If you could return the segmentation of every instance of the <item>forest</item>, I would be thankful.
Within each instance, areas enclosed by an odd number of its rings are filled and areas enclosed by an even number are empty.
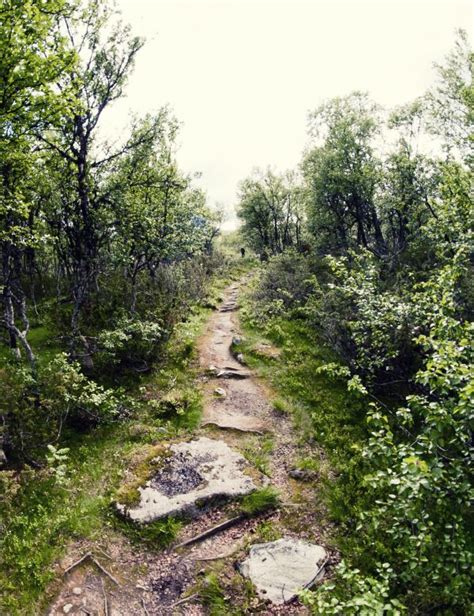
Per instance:
[[[292,440],[306,449],[298,471],[304,474],[311,520],[322,526],[330,559],[323,582],[302,590],[285,612],[266,611],[235,571],[211,570],[200,583],[194,573],[185,600],[201,601],[203,614],[469,614],[472,561],[472,425],[474,406],[473,364],[473,229],[472,188],[474,93],[472,82],[473,55],[466,32],[458,30],[450,53],[436,65],[437,79],[424,96],[395,109],[385,109],[361,91],[329,99],[309,114],[307,144],[297,169],[257,169],[240,183],[238,197],[239,230],[227,235],[220,230],[221,217],[177,159],[180,123],[169,106],[130,121],[128,133],[111,140],[102,129],[103,116],[122,97],[143,44],[106,1],[1,0],[0,5],[0,566],[0,614],[45,614],[62,585],[57,564],[75,546],[90,545],[104,538],[160,553],[179,537],[186,521],[171,517],[142,528],[120,518],[111,504],[124,495],[123,481],[130,469],[149,478],[151,454],[164,443],[197,435],[206,403],[199,359],[206,324],[236,284],[242,338],[232,336],[231,350],[273,390],[272,429],[292,424]],[[260,437],[243,453],[272,482],[271,437]],[[285,497],[263,488],[255,493],[268,502],[250,506],[253,515],[286,510]],[[144,604],[142,612],[125,609],[124,614],[189,613]],[[267,522],[257,522],[257,538],[271,534]]]

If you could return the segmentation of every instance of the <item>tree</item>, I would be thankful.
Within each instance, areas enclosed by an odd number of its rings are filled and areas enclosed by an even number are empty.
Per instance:
[[[116,260],[125,267],[126,274],[131,286],[130,310],[135,313],[137,298],[137,284],[140,273],[145,270],[152,279],[160,265],[190,257],[205,250],[211,230],[213,218],[206,207],[205,196],[201,191],[192,188],[190,179],[181,173],[174,157],[175,142],[178,126],[176,120],[171,117],[167,109],[163,109],[155,118],[147,118],[137,127],[132,139],[137,145],[122,158],[110,180],[114,215],[113,226],[115,233],[112,251]],[[154,139],[141,138],[153,133]]]
[[[74,53],[65,49],[63,40],[57,26],[59,19],[67,14],[69,5],[63,0],[4,0],[0,8],[0,88],[2,94],[0,101],[0,204],[1,296],[3,307],[3,323],[9,333],[10,345],[16,356],[20,356],[19,342],[23,348],[31,367],[35,372],[35,356],[27,338],[29,327],[26,305],[26,298],[22,283],[23,256],[27,248],[35,244],[34,220],[35,216],[33,181],[34,152],[35,144],[33,134],[39,127],[43,128],[53,122],[60,98],[55,90],[54,84],[66,68],[74,65]]]
[[[239,190],[239,198],[238,215],[243,221],[242,233],[252,247],[259,253],[266,251],[272,254],[279,254],[289,247],[300,248],[302,239],[303,209],[303,192],[294,173],[276,174],[269,169],[265,173],[257,169],[254,175],[241,182]]]
[[[375,205],[375,195],[380,163],[375,157],[373,141],[380,128],[376,116],[377,107],[364,94],[357,92],[343,98],[336,98],[324,104],[310,115],[311,133],[323,143],[308,151],[302,164],[303,172],[307,184],[309,196],[308,211],[310,229],[315,237],[318,247],[324,252],[344,253],[352,247],[362,246],[381,258],[387,255],[387,246],[382,231],[382,226]]]
[[[438,80],[434,87],[428,92],[425,98],[428,128],[431,133],[440,137],[442,141],[442,145],[448,157],[462,159],[468,164],[473,162],[473,147],[472,134],[474,118],[474,94],[473,75],[474,57],[467,34],[464,30],[458,30],[454,48],[446,57],[444,64],[435,64],[438,75]]]
[[[73,341],[80,338],[80,319],[82,311],[90,297],[91,290],[97,288],[100,269],[99,258],[100,249],[107,242],[111,217],[109,193],[104,190],[104,173],[110,164],[138,144],[132,138],[117,149],[98,143],[97,136],[99,123],[104,112],[113,102],[122,96],[124,87],[135,57],[143,43],[139,38],[130,36],[129,28],[113,21],[113,14],[106,4],[93,0],[84,9],[64,18],[69,43],[79,56],[79,62],[63,73],[59,82],[60,91],[74,101],[74,113],[66,116],[60,128],[49,133],[39,132],[37,136],[50,150],[56,174],[59,197],[49,214],[49,220],[60,247],[58,254],[63,263],[64,270],[69,273],[72,299],[71,334]],[[141,133],[140,139],[153,138],[153,126],[148,134]]]

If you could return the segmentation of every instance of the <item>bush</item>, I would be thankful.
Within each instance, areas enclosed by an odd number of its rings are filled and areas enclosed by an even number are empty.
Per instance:
[[[314,281],[311,271],[309,259],[294,251],[290,250],[272,258],[262,272],[257,290],[254,295],[254,300],[268,313],[273,308],[273,314],[282,314],[296,307],[304,304],[313,289]]]
[[[143,371],[148,370],[151,364],[158,358],[160,349],[159,344],[162,340],[165,332],[159,323],[124,317],[119,321],[114,329],[101,331],[97,338],[97,346],[98,350],[95,357],[96,368],[102,371],[132,369]]]
[[[118,416],[120,408],[119,401],[113,392],[102,387],[82,374],[78,362],[69,363],[66,354],[59,354],[44,366],[40,366],[37,378],[33,377],[30,371],[24,367],[13,363],[2,368],[0,372],[0,413],[4,418],[4,445],[7,456],[26,460],[30,462],[43,459],[46,454],[46,445],[58,441],[64,426],[73,424],[83,429]]]
[[[323,286],[315,288],[315,292],[310,298],[306,310],[313,327],[350,367],[353,372],[358,374],[370,385],[382,384],[387,381],[406,378],[412,373],[417,364],[416,355],[416,346],[412,341],[419,322],[418,311],[409,297],[383,288],[378,267],[368,255],[359,255],[350,265],[347,258],[337,258],[329,257],[325,259],[332,274],[332,280]]]

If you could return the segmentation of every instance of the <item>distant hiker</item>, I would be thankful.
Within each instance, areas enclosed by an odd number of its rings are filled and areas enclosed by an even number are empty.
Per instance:
[[[242,259],[243,257],[244,259],[246,251],[244,247],[241,247],[240,251]]]

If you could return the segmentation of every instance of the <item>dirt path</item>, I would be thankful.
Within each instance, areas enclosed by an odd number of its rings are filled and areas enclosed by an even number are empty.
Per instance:
[[[297,481],[288,475],[299,459],[311,453],[306,444],[300,444],[288,418],[274,410],[271,403],[271,391],[253,374],[233,357],[230,350],[233,338],[240,337],[237,307],[240,284],[234,284],[226,290],[221,307],[212,314],[198,345],[204,403],[202,424],[195,434],[221,440],[240,452],[255,466],[264,483],[270,484],[279,490],[282,503],[278,510],[261,517],[246,520],[205,540],[184,548],[173,547],[158,553],[131,544],[121,535],[106,538],[97,544],[77,546],[60,565],[64,570],[89,549],[108,575],[89,559],[69,573],[59,594],[47,613],[53,616],[66,613],[117,616],[184,614],[190,616],[210,614],[209,610],[202,602],[202,586],[207,573],[212,570],[218,576],[228,605],[233,606],[227,613],[270,614],[306,614],[307,610],[296,601],[280,606],[265,603],[254,595],[236,570],[236,564],[246,558],[250,544],[285,537],[305,539],[327,547],[327,538],[322,530],[321,509],[317,506],[315,486],[308,482]],[[224,520],[232,514],[232,505],[211,503],[199,516],[183,527],[174,546],[179,544]],[[194,599],[182,601],[185,597],[195,594]]]

